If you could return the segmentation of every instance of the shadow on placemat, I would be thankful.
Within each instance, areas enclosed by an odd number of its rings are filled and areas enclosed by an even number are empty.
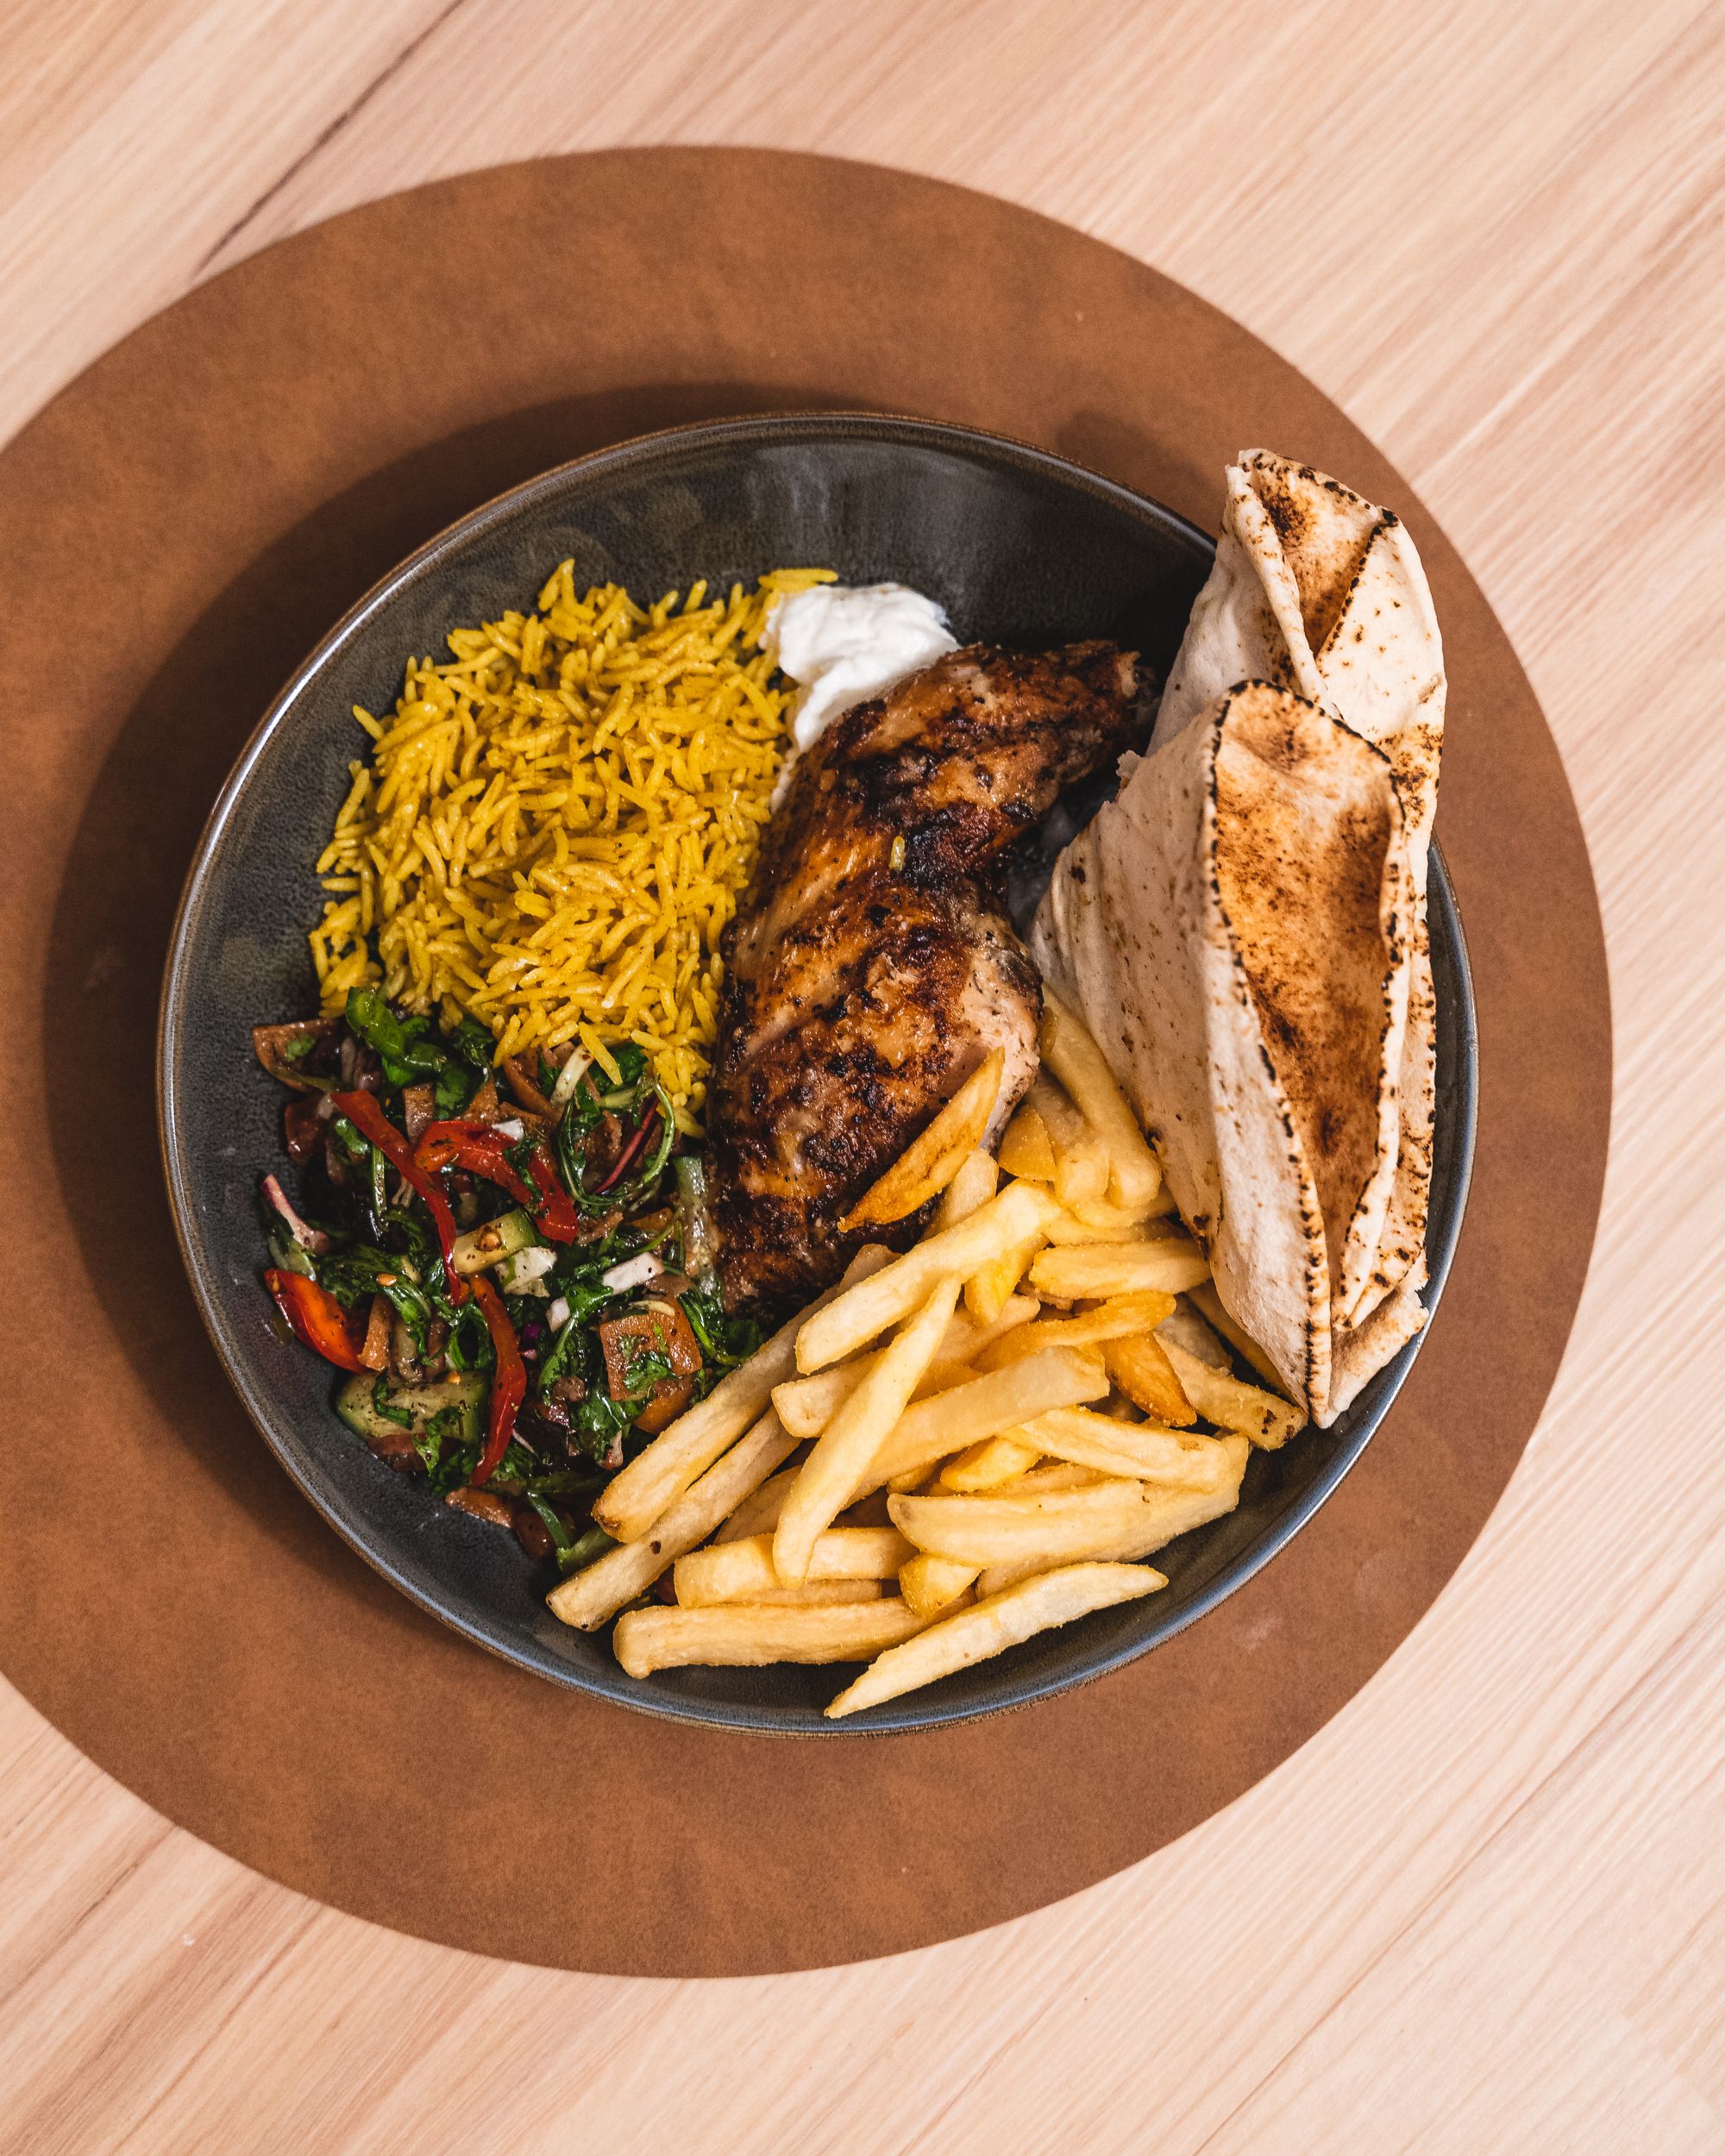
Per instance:
[[[526,409],[449,437],[368,475],[304,519],[233,580],[183,638],[128,717],[85,803],[54,913],[43,1031],[53,1150],[85,1263],[120,1347],[179,1440],[266,1531],[324,1571],[383,1603],[399,1600],[306,1506],[255,1434],[203,1327],[179,1253],[159,1162],[154,1079],[158,999],[179,895],[204,821],[234,761],[290,673],[344,612],[411,551],[467,511],[550,467],[643,433],[705,419],[833,404],[819,392],[719,383],[644,387]]]

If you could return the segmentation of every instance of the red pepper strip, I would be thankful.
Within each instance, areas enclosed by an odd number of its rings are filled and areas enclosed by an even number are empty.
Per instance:
[[[515,1334],[500,1297],[490,1279],[480,1274],[472,1283],[491,1335],[496,1362],[491,1386],[486,1444],[470,1480],[474,1486],[486,1484],[500,1463],[511,1438],[526,1387],[526,1374]]]
[[[562,1189],[548,1146],[541,1140],[530,1156],[530,1163],[540,1192],[536,1195],[509,1159],[505,1141],[490,1126],[468,1121],[451,1120],[432,1124],[423,1135],[416,1152],[418,1166],[430,1173],[455,1164],[503,1188],[533,1216],[540,1229],[554,1241],[568,1243],[580,1239],[581,1219]]]
[[[373,1094],[361,1090],[333,1095],[333,1104],[386,1157],[427,1205],[433,1219],[442,1258],[448,1300],[458,1305],[467,1299],[467,1284],[455,1269],[453,1250],[457,1229],[448,1202],[430,1174],[419,1165],[404,1137],[387,1121]]]
[[[366,1369],[348,1316],[333,1295],[305,1275],[271,1268],[264,1275],[266,1286],[297,1338],[335,1365],[352,1372]]]
[[[649,1133],[658,1120],[658,1113],[656,1107],[643,1117],[640,1125],[611,1170],[597,1187],[597,1194],[603,1194],[615,1186],[643,1146]]]

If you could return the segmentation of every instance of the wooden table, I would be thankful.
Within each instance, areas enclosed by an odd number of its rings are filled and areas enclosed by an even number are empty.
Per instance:
[[[1697,2152],[1725,2148],[1725,1411],[1692,1351],[1713,1336],[1725,1132],[1721,541],[1725,18],[1695,0],[1400,7],[1033,0],[596,5],[590,0],[10,0],[0,10],[0,436],[146,315],[271,240],[370,197],[486,162],[626,141],[771,141],[910,166],[1009,196],[1138,254],[1230,311],[1301,365],[1380,442],[1449,529],[1515,639],[1561,743],[1590,841],[1608,925],[1617,1018],[1617,1127],[1598,1250],[1571,1348],[1537,1438],[1482,1542],[1408,1644],[1337,1720],[1249,1797],[1138,1870],[1004,1929],[894,1961],[783,1978],[680,1984],[570,1977],[482,1961],[377,1930],[260,1879],[154,1816],[8,1692],[0,1696],[0,2147],[8,2152],[654,2152],[1143,2151]]]

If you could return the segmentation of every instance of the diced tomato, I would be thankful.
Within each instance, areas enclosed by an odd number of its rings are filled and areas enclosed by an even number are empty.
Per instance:
[[[607,1389],[613,1399],[624,1399],[640,1388],[634,1372],[647,1357],[662,1357],[668,1363],[672,1375],[656,1382],[636,1420],[636,1426],[650,1434],[657,1432],[686,1407],[693,1394],[693,1379],[701,1368],[701,1351],[686,1316],[678,1306],[665,1302],[603,1322],[598,1331],[605,1364]]]

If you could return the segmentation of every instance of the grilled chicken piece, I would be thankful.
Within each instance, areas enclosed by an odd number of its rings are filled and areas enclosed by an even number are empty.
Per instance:
[[[1112,643],[1091,642],[1038,655],[975,646],[950,654],[891,693],[839,717],[795,766],[787,798],[769,827],[750,886],[724,944],[726,974],[707,1111],[721,1273],[731,1309],[772,1308],[829,1285],[865,1236],[841,1237],[836,1224],[994,1047],[1003,1049],[1007,1068],[991,1141],[1037,1071],[1040,981],[1004,915],[1000,887],[1007,851],[1067,787],[1130,745],[1137,663]]]

